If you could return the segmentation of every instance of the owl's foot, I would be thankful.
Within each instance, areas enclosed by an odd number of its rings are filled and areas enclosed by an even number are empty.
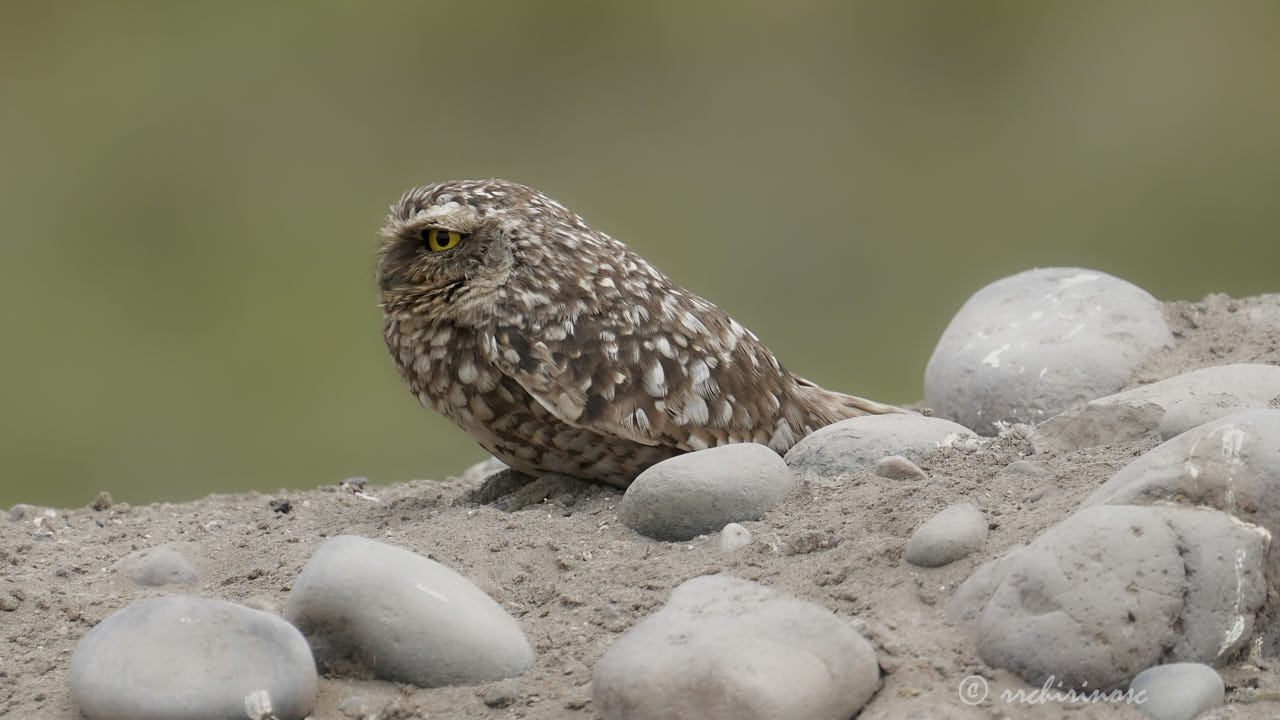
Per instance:
[[[599,490],[597,485],[575,478],[555,474],[535,477],[507,467],[487,477],[480,486],[467,495],[467,501],[479,504],[488,504],[506,512],[512,512],[548,501],[567,507],[573,506],[581,495]]]

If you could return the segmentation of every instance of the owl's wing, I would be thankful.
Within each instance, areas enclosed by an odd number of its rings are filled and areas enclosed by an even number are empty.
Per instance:
[[[568,320],[526,321],[526,326],[496,326],[492,332],[493,344],[481,352],[561,421],[604,435],[620,437],[648,445],[666,445],[689,451],[732,442],[756,442],[787,447],[806,432],[799,427],[802,417],[779,423],[788,413],[784,407],[794,380],[755,336],[723,312],[703,299],[683,293],[651,311],[637,304],[613,314]]]

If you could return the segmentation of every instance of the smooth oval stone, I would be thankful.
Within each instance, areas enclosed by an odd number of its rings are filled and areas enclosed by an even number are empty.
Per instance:
[[[801,440],[785,456],[786,464],[798,472],[814,474],[821,477],[836,477],[874,471],[878,461],[887,456],[899,456],[917,464],[936,449],[977,437],[974,432],[952,421],[919,415],[894,414],[849,418],[819,429]]]
[[[357,536],[339,536],[322,543],[303,569],[290,592],[284,615],[306,635],[319,662],[332,669],[347,661],[366,668],[382,679],[428,687],[471,685],[518,675],[533,664],[533,653],[517,621],[504,611],[495,601],[461,575],[439,563],[405,549]]]
[[[1103,272],[1076,268],[1046,268],[1024,272],[992,282],[969,298],[946,328],[928,364],[925,379],[925,402],[938,416],[952,418],[984,435],[995,435],[1003,425],[1042,422],[1073,405],[1117,392],[1148,353],[1173,341],[1158,301],[1139,287]]]
[[[1210,666],[1199,663],[1170,663],[1149,668],[1138,674],[1129,685],[1132,691],[1144,691],[1144,702],[1138,706],[1143,713],[1157,720],[1191,720],[1204,711],[1224,705],[1225,687],[1221,676]]]
[[[759,519],[765,512],[782,501],[794,488],[794,477],[780,456],[766,446],[751,442],[721,446],[676,456],[655,464],[641,473],[627,489],[617,508],[619,519],[630,528],[649,537],[662,540],[683,540],[718,530],[731,522]]]
[[[951,563],[972,553],[982,546],[988,531],[988,524],[982,512],[969,503],[965,502],[949,506],[927,521],[914,532],[907,544],[906,559],[909,563],[922,567],[937,567]]]
[[[617,639],[598,661],[592,682],[596,710],[604,720],[666,720],[670,718],[697,718],[701,720],[843,720],[855,716],[880,684],[875,648],[846,621],[825,608],[729,575],[695,577],[677,587],[664,607]]]
[[[92,720],[220,720],[224,718],[304,718],[312,709],[317,689],[315,665],[305,639],[298,630],[278,616],[220,600],[185,596],[166,596],[139,601],[109,616],[87,633],[74,650],[70,666],[71,693],[83,713]]]

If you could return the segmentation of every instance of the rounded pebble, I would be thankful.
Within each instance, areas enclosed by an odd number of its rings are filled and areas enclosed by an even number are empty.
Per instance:
[[[338,702],[337,709],[348,717],[363,718],[370,714],[371,708],[369,704],[363,696],[357,695],[351,695]]]
[[[1145,691],[1145,701],[1138,707],[1143,713],[1156,720],[1191,720],[1204,711],[1224,705],[1225,687],[1221,676],[1210,666],[1199,663],[1170,663],[1149,668],[1138,674],[1129,685],[1132,691]]]
[[[477,684],[518,675],[532,665],[534,655],[518,623],[485,593],[453,570],[408,550],[361,537],[347,535],[328,540],[317,549],[296,580],[285,607],[285,617],[303,630],[319,663],[335,668],[345,660],[367,668],[382,679],[428,687]]]
[[[149,548],[145,548],[129,554],[117,563],[117,568],[136,584],[141,586],[192,585],[198,581],[198,574],[180,551],[167,544]]]
[[[991,283],[971,296],[946,328],[928,363],[925,378],[925,402],[938,416],[952,418],[984,435],[995,435],[1004,424],[1042,422],[1073,405],[1117,392],[1148,353],[1173,341],[1157,300],[1141,288],[1106,273],[1078,268],[1046,268],[1023,272]]]
[[[848,622],[822,607],[769,589],[749,581],[721,574],[690,579],[676,588],[663,608],[639,623],[612,644],[597,663],[593,679],[594,708],[604,720],[665,720],[669,718],[698,718],[702,720],[845,720],[855,715],[870,698],[880,682],[875,649]]]
[[[216,720],[233,717],[274,717],[282,720],[305,717],[312,709],[318,685],[313,658],[301,633],[279,617],[221,600],[182,596],[166,596],[140,601],[111,615],[87,633],[75,649],[70,665],[70,686],[75,701],[90,720]]]
[[[890,479],[903,480],[922,480],[927,479],[926,473],[914,463],[899,454],[882,458],[875,463],[874,470],[876,475]]]
[[[894,414],[850,418],[819,429],[801,440],[785,456],[786,463],[794,470],[823,477],[836,477],[874,471],[878,461],[887,456],[899,456],[917,464],[936,449],[978,437],[971,430],[951,421],[919,415]]]
[[[765,512],[779,503],[791,492],[795,483],[793,475],[780,457],[765,445],[742,443],[721,446],[676,456],[655,464],[641,473],[627,489],[617,509],[620,520],[630,528],[648,537],[663,540],[685,540],[700,534],[714,532],[730,522],[759,519]]]
[[[911,564],[922,567],[937,567],[948,564],[964,557],[979,549],[985,540],[988,530],[988,524],[982,512],[967,502],[953,505],[946,508],[920,526],[909,539],[906,550],[906,560]]]
[[[750,544],[752,540],[752,535],[746,528],[737,523],[728,523],[722,530],[720,536],[720,549],[724,552],[732,552],[737,550]]]

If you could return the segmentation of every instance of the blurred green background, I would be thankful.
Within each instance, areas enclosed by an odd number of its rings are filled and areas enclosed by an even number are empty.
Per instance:
[[[1280,3],[963,2],[689,2],[7,3],[0,33],[0,504],[84,505],[102,488],[129,502],[191,499],[213,492],[313,487],[363,475],[378,483],[451,474],[484,456],[462,433],[418,404],[404,388],[382,346],[372,275],[377,230],[388,207],[407,186],[441,179],[501,176],[542,188],[750,326],[797,372],[830,387],[899,403],[919,400],[925,363],[939,334],[966,297],[988,281],[1034,266],[1079,264],[1120,275],[1164,299],[1197,299],[1210,292],[1248,295],[1280,289]]]

